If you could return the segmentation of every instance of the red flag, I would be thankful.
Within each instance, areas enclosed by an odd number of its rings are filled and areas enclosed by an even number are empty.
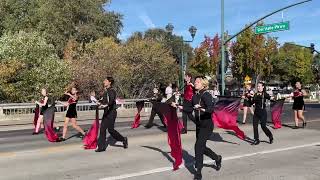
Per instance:
[[[271,109],[272,121],[274,125],[274,128],[277,129],[282,127],[281,120],[281,115],[283,111],[283,107],[285,99],[282,99],[275,101],[271,103]]]
[[[168,141],[168,143],[171,149],[171,155],[175,160],[174,164],[173,165],[173,170],[177,170],[182,163],[182,149],[180,129],[179,124],[179,120],[178,118],[176,109],[165,103],[154,103],[153,106],[163,115],[164,119],[167,123]]]
[[[86,135],[83,140],[84,145],[84,149],[96,149],[97,145],[97,140],[99,129],[99,110],[97,106],[96,107],[96,116],[94,121],[90,129]]]
[[[58,136],[57,134],[54,130],[53,125],[55,110],[55,106],[51,106],[45,111],[43,117],[45,130],[45,134],[49,142],[57,142],[58,138]]]
[[[214,112],[212,114],[212,118],[217,127],[230,130],[233,130],[240,139],[245,139],[245,135],[243,131],[239,129],[237,122],[238,112],[240,105],[240,98],[232,97],[225,97],[219,96],[219,101],[215,104],[214,108]]]
[[[132,130],[134,128],[138,128],[140,125],[140,119],[141,121],[140,112],[141,112],[143,107],[144,107],[144,101],[138,101],[137,103],[136,101],[136,106],[138,110],[133,123],[131,126]]]
[[[36,132],[36,128],[38,120],[40,113],[40,108],[38,104],[37,104],[35,109],[34,112],[35,113],[34,116],[33,125],[34,123],[34,132]]]

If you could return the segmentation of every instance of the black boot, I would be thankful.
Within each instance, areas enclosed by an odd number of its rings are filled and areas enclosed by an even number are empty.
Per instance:
[[[123,146],[126,150],[128,147],[128,139],[129,138],[125,137],[123,142]]]
[[[272,144],[273,142],[273,137],[269,137],[269,143]]]
[[[144,127],[148,129],[154,126],[152,125],[154,124],[148,124],[144,126]]]
[[[261,140],[258,139],[254,140],[255,141],[251,144],[253,145],[257,145],[261,142],[259,141]]]
[[[187,131],[184,127],[181,131],[181,134],[187,134]]]
[[[217,171],[219,171],[221,169],[222,157],[223,156],[219,155],[217,161],[216,159],[216,163]]]
[[[202,176],[201,173],[196,173],[194,176],[194,180],[202,180]]]
[[[101,149],[99,148],[94,151],[96,152],[103,152],[107,149]]]

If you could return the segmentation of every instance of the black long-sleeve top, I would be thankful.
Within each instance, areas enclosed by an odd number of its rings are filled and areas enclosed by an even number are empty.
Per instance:
[[[258,110],[264,110],[266,107],[266,99],[270,100],[271,98],[271,97],[268,93],[264,92],[260,92],[262,93],[256,93],[253,98],[253,102],[255,105],[255,111]]]
[[[109,105],[103,110],[107,111],[116,110],[117,106],[116,108],[116,91],[112,88],[107,88],[104,93],[103,96],[102,100],[100,100],[100,103],[103,105]]]
[[[192,104],[193,108],[196,104],[198,104],[202,107],[201,108],[205,109],[205,111],[194,110],[195,112],[195,116],[196,120],[199,120],[199,116],[200,116],[200,120],[204,120],[211,119],[211,117],[213,110],[214,105],[213,100],[213,98],[211,94],[205,90],[202,90],[193,95],[192,100]]]
[[[163,95],[160,93],[155,93],[157,94],[153,94],[153,96],[150,100],[150,101],[155,102],[161,102],[163,98]]]

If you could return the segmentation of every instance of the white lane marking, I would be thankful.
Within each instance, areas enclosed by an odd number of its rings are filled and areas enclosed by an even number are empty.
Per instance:
[[[241,155],[227,157],[223,158],[223,161],[239,159],[241,158],[253,156],[261,154],[268,154],[278,152],[286,151],[291,150],[308,147],[319,145],[320,145],[320,142],[315,142],[317,143],[306,144],[302,145],[276,149],[268,150],[252,153],[245,154]],[[172,166],[168,167],[166,167],[158,168],[150,170],[133,173],[110,177],[99,179],[102,180],[119,180],[129,178],[142,176],[152,174],[168,171],[170,171],[172,170]],[[209,163],[213,163],[215,161],[211,160],[207,160],[203,162],[207,164]],[[180,168],[185,168],[185,165],[181,165]]]

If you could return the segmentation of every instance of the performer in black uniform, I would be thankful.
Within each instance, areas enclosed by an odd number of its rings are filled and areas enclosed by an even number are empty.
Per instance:
[[[64,141],[67,139],[65,139],[67,132],[68,124],[70,120],[74,129],[75,129],[82,134],[81,137],[82,139],[85,135],[85,133],[81,127],[77,125],[77,120],[76,122],[77,116],[77,112],[76,105],[78,101],[78,97],[79,98],[77,94],[78,93],[77,88],[73,87],[71,90],[71,93],[67,92],[66,91],[65,95],[69,96],[68,102],[66,103],[59,102],[61,103],[68,107],[64,124],[63,130],[63,134],[61,139],[60,140],[60,141]]]
[[[145,128],[149,128],[153,127],[154,123],[153,122],[156,115],[158,115],[162,123],[164,128],[166,128],[166,124],[164,122],[164,118],[162,114],[155,109],[157,108],[152,107],[151,112],[148,123],[145,126]],[[156,102],[161,102],[164,97],[160,91],[159,93],[159,90],[155,88],[153,93],[154,93],[152,98],[150,100],[153,105],[154,107]]]
[[[252,98],[254,94],[254,93],[251,89],[251,84],[247,84],[242,98],[244,99],[243,108],[243,120],[242,124],[245,124],[246,122],[246,120],[248,109],[250,110],[251,114],[254,114],[252,107]]]
[[[267,127],[266,125],[267,121],[266,100],[267,98],[268,100],[272,99],[270,95],[266,93],[264,87],[264,83],[260,82],[259,81],[257,88],[258,91],[255,94],[253,98],[253,102],[255,105],[255,109],[253,118],[253,122],[254,140],[253,145],[257,145],[260,143],[259,136],[258,128],[259,120],[262,129],[264,132],[269,138],[269,143],[272,144],[273,142],[273,136],[271,132]]]
[[[208,139],[209,139],[212,133],[214,127],[211,115],[212,115],[214,103],[213,105],[213,98],[210,93],[206,91],[208,89],[209,83],[207,79],[203,77],[196,77],[195,82],[195,89],[197,90],[196,94],[192,96],[192,106],[194,107],[196,127],[196,132],[195,155],[196,162],[195,166],[197,168],[196,173],[194,177],[195,180],[201,180],[202,176],[201,172],[203,167],[203,156],[204,154],[216,161],[217,170],[220,170],[221,166],[222,156],[218,155],[205,145]],[[178,106],[178,108],[185,110],[182,106]],[[176,108],[177,104],[171,104]]]
[[[35,132],[33,132],[33,135],[35,135],[39,134],[40,126],[41,128],[41,123],[43,123],[43,114],[48,108],[48,101],[47,90],[43,88],[42,90],[41,88],[41,95],[44,97],[39,101],[41,102],[36,101],[35,103],[39,105],[40,107],[40,113],[39,117],[37,121],[37,126],[36,124]]]
[[[106,150],[106,132],[107,128],[110,134],[115,140],[123,142],[123,146],[124,148],[128,148],[128,141],[127,137],[124,137],[118,132],[114,129],[115,121],[117,116],[116,97],[116,91],[111,87],[114,83],[114,79],[112,77],[108,77],[104,80],[103,84],[104,82],[105,91],[102,100],[100,100],[99,105],[100,103],[100,108],[104,108],[104,112],[100,128],[100,132],[98,140],[98,147],[95,152],[101,152]]]
[[[294,110],[295,124],[295,129],[297,129],[299,125],[299,120],[303,121],[303,127],[307,126],[306,125],[306,121],[303,114],[304,108],[304,96],[306,96],[306,91],[301,88],[301,84],[300,82],[296,82],[295,87],[296,85],[296,90],[291,94],[291,98],[292,97],[294,101],[292,109]]]
[[[184,88],[183,101],[183,107],[184,109],[191,108],[192,110],[192,98],[194,94],[194,86],[191,81],[192,77],[192,75],[188,73],[187,73],[184,78],[186,84]],[[195,122],[194,118],[192,114],[192,112],[184,111],[183,110],[182,115],[183,122],[184,128],[181,132],[182,134],[186,134],[187,132],[187,121],[188,119],[194,122]]]

